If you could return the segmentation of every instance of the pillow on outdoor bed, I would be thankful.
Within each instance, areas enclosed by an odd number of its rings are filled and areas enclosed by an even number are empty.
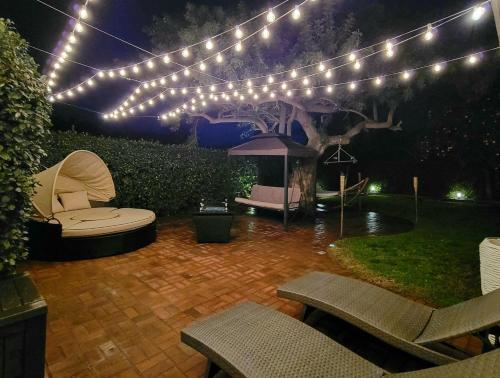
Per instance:
[[[65,210],[61,203],[60,202],[57,196],[58,195],[54,195],[53,197],[53,201],[52,205],[53,213],[55,213],[64,212]]]
[[[78,191],[80,192],[64,193],[60,193],[59,196],[65,211],[84,209],[91,208],[90,201],[89,203],[87,192],[85,191]]]

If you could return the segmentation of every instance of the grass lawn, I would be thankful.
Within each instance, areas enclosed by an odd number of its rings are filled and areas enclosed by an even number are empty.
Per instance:
[[[381,278],[391,280],[400,291],[423,299],[428,302],[437,306],[449,305],[480,294],[480,282],[478,245],[486,236],[498,236],[500,232],[500,207],[475,205],[471,203],[450,203],[423,198],[419,204],[419,221],[415,229],[407,233],[385,236],[368,236],[348,238],[337,243],[338,248],[330,250],[361,275],[370,280]],[[375,195],[367,197],[364,201],[364,209],[407,219],[414,220],[414,206],[412,197],[404,196]]]

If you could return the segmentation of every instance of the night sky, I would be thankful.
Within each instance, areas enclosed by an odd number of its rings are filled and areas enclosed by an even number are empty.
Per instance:
[[[150,41],[142,29],[151,22],[153,15],[180,12],[184,7],[187,1],[171,0],[166,1],[154,0],[92,0],[89,9],[91,16],[88,22],[106,31],[145,49],[151,50]],[[68,26],[68,18],[33,0],[1,0],[0,5],[0,17],[10,18],[22,36],[33,46],[52,52]],[[98,117],[91,113],[73,109],[63,105],[56,105],[54,117],[56,128],[63,129],[75,126],[77,130],[87,130],[93,132],[102,132],[107,130],[111,135],[119,128],[126,128],[130,137],[145,136],[175,142],[179,135],[173,135],[155,119],[135,119],[130,121],[115,123],[105,123]],[[82,36],[78,53],[71,57],[77,61],[101,68],[112,67],[119,64],[126,64],[147,56],[138,50],[95,31],[86,28],[86,35]],[[386,5],[394,8],[394,14],[401,15],[384,25],[384,32],[396,34],[422,24],[421,20],[411,18],[417,8],[419,14],[426,14],[428,22],[471,5],[471,1],[451,0],[410,0],[400,1],[388,0]],[[90,92],[74,103],[82,107],[103,111],[116,104],[122,92],[134,84],[117,80],[102,85],[103,90]],[[201,144],[209,146],[224,146],[242,142],[239,138],[240,130],[227,126],[207,127],[203,121],[198,133]],[[89,69],[67,64],[64,69],[65,83],[74,83],[91,72]],[[60,0],[44,0],[48,3],[68,13],[75,14],[75,4],[82,3]],[[192,0],[191,2],[217,5],[234,6],[235,1],[213,0]],[[364,45],[374,42],[381,30],[372,30],[364,31]],[[45,54],[31,50],[31,53],[43,69],[49,57]],[[277,3],[275,1],[257,1],[251,1],[251,8],[258,10]],[[349,6],[355,7],[356,2],[348,2]],[[157,114],[155,110],[149,114]]]

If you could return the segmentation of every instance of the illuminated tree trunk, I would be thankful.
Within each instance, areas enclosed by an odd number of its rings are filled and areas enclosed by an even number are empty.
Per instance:
[[[314,216],[316,207],[316,186],[317,164],[317,158],[301,159],[299,165],[294,168],[294,180],[293,185],[297,185],[301,188],[303,210],[307,216]]]

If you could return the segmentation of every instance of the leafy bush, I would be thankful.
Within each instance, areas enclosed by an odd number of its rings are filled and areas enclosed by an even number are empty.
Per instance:
[[[108,166],[112,174],[117,192],[116,205],[121,206],[147,208],[159,213],[175,214],[183,210],[188,210],[198,205],[201,198],[211,201],[221,201],[225,198],[231,199],[239,192],[247,193],[250,183],[255,182],[255,169],[253,165],[239,159],[228,158],[226,151],[205,149],[186,145],[164,145],[156,142],[97,136],[69,131],[53,133],[53,138],[47,146],[48,157],[43,162],[48,167],[54,165],[72,151],[80,149],[90,150],[100,156]]]
[[[0,18],[0,178],[0,274],[13,270],[17,261],[28,255],[25,244],[26,238],[25,224],[30,214],[31,205],[30,196],[35,185],[31,175],[39,170],[41,159],[44,153],[42,146],[50,124],[49,116],[51,111],[50,103],[45,97],[46,85],[37,70],[37,65],[27,52],[27,44],[14,29],[10,21]]]

